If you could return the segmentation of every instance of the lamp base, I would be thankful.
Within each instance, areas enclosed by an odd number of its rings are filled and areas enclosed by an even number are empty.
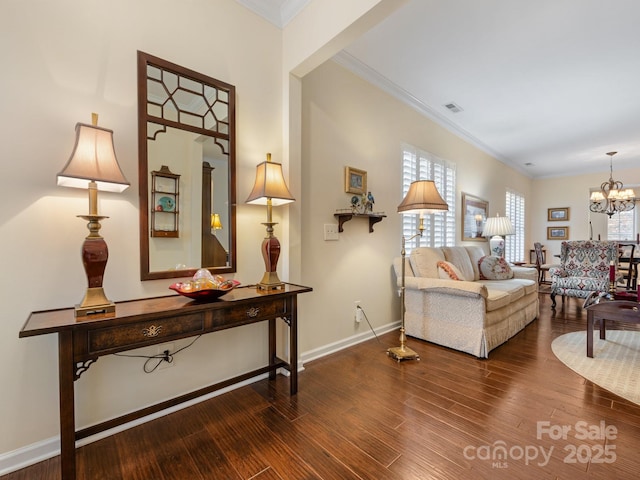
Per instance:
[[[88,317],[95,314],[114,314],[116,307],[114,303],[106,298],[104,291],[102,287],[89,287],[87,290],[81,303],[75,306],[75,314],[76,318]]]
[[[490,238],[489,243],[491,255],[499,257],[504,257],[505,245],[504,239],[500,236],[496,235]]]
[[[258,289],[265,290],[273,290],[280,289],[284,287],[284,283],[280,280],[276,271],[272,272],[265,272],[263,276],[261,281],[257,285]]]
[[[387,349],[387,355],[395,359],[399,362],[405,360],[420,360],[420,356],[416,352],[409,348],[405,346],[398,347],[394,347]]]

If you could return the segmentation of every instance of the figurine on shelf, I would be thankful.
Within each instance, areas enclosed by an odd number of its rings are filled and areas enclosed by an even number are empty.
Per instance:
[[[358,213],[358,207],[360,203],[359,200],[358,196],[354,195],[351,199],[351,207],[352,213]]]
[[[366,198],[365,205],[365,213],[372,213],[373,209],[373,205],[375,202],[374,197],[370,191],[369,191]]]

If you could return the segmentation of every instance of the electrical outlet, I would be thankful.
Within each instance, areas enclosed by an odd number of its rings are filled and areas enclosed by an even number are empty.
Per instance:
[[[355,309],[354,314],[354,320],[356,323],[360,323],[362,319],[362,311],[360,307],[360,300],[358,300],[354,302]]]
[[[166,343],[168,344],[157,345],[157,354],[160,358],[166,350],[171,354],[175,352],[175,345],[172,343]],[[158,367],[158,370],[163,370],[174,366],[176,361],[174,356],[170,358],[173,361],[169,362],[163,360]]]
[[[324,224],[324,240],[327,241],[335,241],[339,240],[338,224]]]

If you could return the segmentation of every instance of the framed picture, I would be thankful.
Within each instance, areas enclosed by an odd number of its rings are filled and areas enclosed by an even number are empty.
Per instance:
[[[569,236],[569,229],[568,225],[563,227],[547,227],[547,240],[568,240]]]
[[[548,221],[569,221],[569,214],[570,210],[568,206],[564,208],[548,208]]]
[[[472,195],[466,193],[462,193],[462,241],[487,241],[482,235],[485,223],[488,216],[488,202]]]
[[[345,167],[345,193],[362,194],[366,194],[367,190],[367,171],[361,170],[351,167]]]

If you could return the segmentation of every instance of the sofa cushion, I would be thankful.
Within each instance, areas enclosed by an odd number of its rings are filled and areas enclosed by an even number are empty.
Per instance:
[[[479,261],[480,279],[487,280],[501,280],[510,279],[514,276],[513,272],[504,258],[493,256],[484,256]]]
[[[474,269],[466,249],[463,247],[442,247],[442,250],[447,261],[453,264],[458,268],[462,275],[461,279],[468,281],[474,281]]]
[[[420,247],[412,250],[410,257],[410,261],[412,269],[416,277],[439,278],[438,271],[437,262],[446,260],[445,256],[440,248]]]
[[[462,281],[462,274],[458,268],[450,262],[444,261],[437,262],[439,278],[444,279],[449,279],[457,281]]]
[[[474,270],[474,281],[480,280],[479,264],[479,260],[487,254],[484,248],[480,246],[475,245],[473,246],[465,246]]]

